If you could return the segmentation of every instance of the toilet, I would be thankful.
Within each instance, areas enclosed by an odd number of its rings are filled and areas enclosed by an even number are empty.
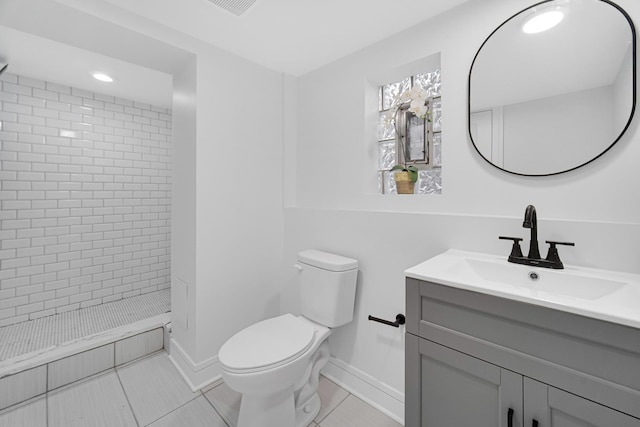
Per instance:
[[[218,354],[224,380],[230,388],[242,394],[242,399],[237,427],[303,427],[311,423],[320,410],[321,403],[317,392],[320,371],[328,362],[330,353],[327,339],[334,329],[353,320],[358,260],[317,250],[305,250],[298,253],[296,266],[301,296],[301,316],[286,314],[265,320],[252,325],[237,333],[224,343]]]

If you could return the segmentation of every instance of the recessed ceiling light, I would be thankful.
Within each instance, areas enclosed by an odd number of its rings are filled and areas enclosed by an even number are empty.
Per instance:
[[[110,83],[114,81],[115,80],[111,77],[103,73],[94,73],[93,76],[95,79],[100,81]]]
[[[523,32],[530,34],[540,33],[554,27],[560,23],[564,17],[564,13],[560,10],[549,10],[535,13],[524,23],[522,28]]]

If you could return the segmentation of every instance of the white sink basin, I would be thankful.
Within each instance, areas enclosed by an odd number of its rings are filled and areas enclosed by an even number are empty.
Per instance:
[[[592,300],[602,297],[618,290],[628,283],[583,275],[577,275],[567,271],[547,270],[539,268],[533,268],[506,262],[492,262],[476,259],[462,259],[459,264],[452,268],[452,272],[461,269],[468,269],[480,279],[484,281],[499,283],[507,286],[527,289],[532,292],[548,293],[570,297]]]
[[[405,271],[408,277],[539,305],[640,328],[640,276],[603,270],[598,270],[565,265],[564,270],[555,270],[510,263],[503,257],[479,253],[450,250]]]

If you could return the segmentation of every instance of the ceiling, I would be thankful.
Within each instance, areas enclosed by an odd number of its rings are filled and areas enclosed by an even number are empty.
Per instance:
[[[0,0],[0,59],[10,63],[9,72],[101,93],[106,93],[160,106],[171,107],[171,70],[154,67],[153,59],[148,60],[149,68],[95,53],[92,40],[74,41],[74,25],[61,24],[68,21],[82,25],[82,14],[101,18],[108,8],[112,17],[122,16],[122,22],[146,24],[150,20],[233,53],[271,69],[296,76],[302,75],[471,0],[325,0],[313,2],[297,0],[257,0],[245,14],[237,16],[206,0]],[[116,82],[108,86],[90,79],[91,72],[109,71],[116,76]],[[118,49],[127,50],[126,43],[120,43]]]
[[[314,1],[292,0],[258,0],[242,16],[237,16],[206,0],[101,0],[237,54],[271,69],[298,76],[311,71],[468,1],[464,0],[324,0]]]
[[[10,64],[6,72],[90,91],[94,93],[106,94],[166,108],[171,108],[172,100],[172,75],[107,56],[54,41],[0,25],[0,56]],[[91,76],[96,72],[106,73],[116,79],[113,83],[104,83],[96,80]]]

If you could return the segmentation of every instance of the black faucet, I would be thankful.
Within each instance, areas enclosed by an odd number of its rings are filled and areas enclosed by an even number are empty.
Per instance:
[[[516,237],[511,237],[499,236],[499,239],[510,240],[514,241],[511,253],[508,258],[509,262],[528,265],[556,269],[563,269],[564,267],[559,257],[556,245],[576,246],[571,242],[546,241],[550,246],[546,259],[541,258],[539,251],[537,236],[537,214],[534,205],[527,205],[524,216],[523,227],[531,229],[531,236],[528,256],[523,256],[519,243],[524,239]]]
[[[529,252],[527,257],[530,259],[540,259],[541,257],[539,251],[537,236],[537,215],[535,207],[532,205],[528,205],[525,211],[523,225],[524,228],[529,228],[531,231],[530,243]]]

